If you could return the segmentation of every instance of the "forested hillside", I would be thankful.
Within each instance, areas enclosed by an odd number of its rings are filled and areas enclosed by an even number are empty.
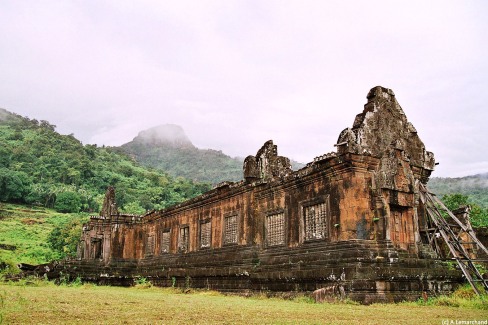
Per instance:
[[[439,197],[449,209],[455,209],[462,205],[471,205],[471,221],[472,225],[477,227],[482,226],[488,226],[488,173],[475,175],[458,178],[432,178],[428,184],[429,189]]]
[[[435,177],[430,180],[428,184],[429,189],[441,197],[447,194],[452,194],[457,193],[469,196],[472,201],[483,207],[488,208],[488,173],[481,174],[457,178],[443,178]]]
[[[143,165],[164,171],[175,177],[183,177],[198,182],[203,182],[210,183],[214,185],[224,181],[240,181],[243,177],[243,158],[233,158],[225,154],[221,151],[209,149],[200,149],[194,146],[181,127],[176,125],[162,125],[146,130],[142,131],[130,142],[125,144],[120,147],[124,152],[132,156]],[[292,168],[296,170],[305,166],[302,164],[291,160]]]
[[[198,182],[205,182],[215,184],[224,181],[237,181],[242,179],[242,160],[230,157],[219,151],[207,149],[199,149],[195,147],[187,137],[181,127],[174,125],[161,125],[161,126],[140,132],[132,141],[121,146],[122,150],[131,155],[139,162],[143,165],[163,170],[174,177],[180,176]]]
[[[133,213],[141,213],[147,210],[164,208],[200,194],[209,189],[209,185],[196,183],[180,178],[174,178],[163,172],[142,167],[126,155],[112,148],[93,145],[84,145],[72,135],[61,135],[55,131],[55,126],[46,121],[39,121],[11,113],[0,108],[0,201],[22,203],[53,208],[61,212],[91,211],[98,212],[107,186],[114,185],[117,191],[117,202],[122,211]]]

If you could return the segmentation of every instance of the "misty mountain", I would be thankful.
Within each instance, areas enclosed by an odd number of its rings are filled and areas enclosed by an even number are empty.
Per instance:
[[[198,182],[204,182],[214,184],[224,181],[237,181],[242,179],[242,159],[236,158],[232,158],[224,154],[220,151],[208,149],[200,149],[195,147],[180,126],[169,124],[165,124],[142,131],[130,142],[124,144],[120,147],[123,151],[136,159],[140,164],[157,169],[162,170],[175,177],[183,177]]]
[[[459,193],[469,196],[472,201],[483,207],[488,208],[488,173],[481,174],[456,178],[432,177],[428,184],[429,189],[441,198],[443,195]]]
[[[166,147],[177,148],[181,149],[188,148],[195,149],[195,147],[187,136],[184,131],[180,126],[172,124],[167,124],[151,128],[140,132],[136,138],[134,138],[132,142],[157,147],[157,146]]]
[[[173,124],[165,124],[142,131],[130,142],[125,144],[120,147],[123,151],[136,159],[140,164],[157,169],[162,170],[175,177],[183,177],[198,182],[203,182],[215,184],[225,181],[240,181],[243,177],[242,167],[243,163],[243,158],[233,158],[217,150],[207,149],[200,149],[194,146],[181,127]],[[305,165],[292,161],[292,168],[297,169],[301,168]]]

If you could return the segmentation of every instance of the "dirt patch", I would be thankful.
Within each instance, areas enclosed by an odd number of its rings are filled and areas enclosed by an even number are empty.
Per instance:
[[[46,211],[42,210],[28,209],[19,209],[19,211],[29,213],[43,213]]]
[[[20,221],[24,224],[28,225],[41,224],[45,222],[39,220],[33,219],[23,219]]]

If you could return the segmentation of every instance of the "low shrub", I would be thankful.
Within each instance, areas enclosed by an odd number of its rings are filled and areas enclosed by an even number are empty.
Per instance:
[[[141,289],[145,289],[150,288],[154,285],[145,277],[140,277],[142,276],[138,277],[137,277],[134,279],[135,287]]]

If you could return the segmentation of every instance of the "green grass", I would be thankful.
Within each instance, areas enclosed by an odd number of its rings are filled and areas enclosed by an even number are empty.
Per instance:
[[[52,250],[47,241],[48,235],[56,226],[66,222],[77,215],[60,213],[53,210],[40,207],[30,208],[25,206],[19,205],[0,203],[0,262],[11,264],[16,264],[21,262],[31,264],[37,264],[46,263],[59,258],[59,254]]]
[[[55,323],[86,324],[98,323],[111,324],[169,323],[178,324],[196,323],[211,324],[277,324],[442,324],[442,320],[486,320],[488,313],[488,299],[486,295],[482,298],[475,296],[469,287],[463,287],[450,296],[445,296],[401,304],[376,304],[365,306],[350,303],[316,304],[306,297],[301,297],[294,300],[287,300],[257,296],[246,298],[235,296],[227,296],[211,291],[192,291],[187,295],[176,289],[152,287],[146,279],[140,277],[135,288],[105,287],[86,284],[82,286],[79,281],[69,285],[57,286],[47,281],[28,279],[12,284],[0,284],[0,324],[51,324]],[[75,215],[59,213],[45,208],[32,208],[9,204],[0,204],[0,244],[17,247],[13,251],[0,248],[0,261],[23,262],[34,264],[47,262],[56,255],[46,244],[47,236],[55,226],[64,223]]]
[[[85,324],[101,323],[106,324],[230,324],[442,324],[442,320],[485,320],[487,316],[486,304],[482,306],[470,304],[460,307],[443,305],[416,303],[359,305],[343,303],[325,304],[310,303],[309,299],[284,300],[276,298],[227,296],[211,291],[195,291],[185,294],[180,290],[168,288],[144,287],[125,288],[87,285],[67,286],[56,286],[49,282],[33,280],[17,284],[0,284],[0,313],[4,323],[11,324],[52,324],[56,323]],[[473,298],[481,302],[480,298]]]

